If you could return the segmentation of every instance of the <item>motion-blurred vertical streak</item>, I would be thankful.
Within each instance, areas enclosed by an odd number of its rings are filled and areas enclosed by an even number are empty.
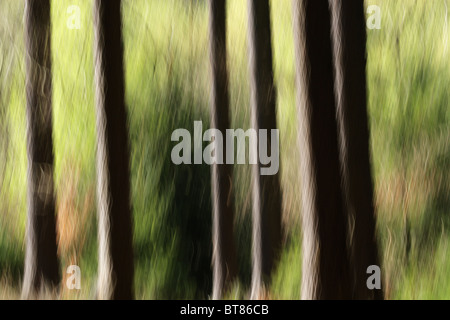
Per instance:
[[[251,110],[252,126],[257,132],[261,129],[265,129],[269,132],[277,128],[276,105],[276,89],[274,83],[272,52],[270,9],[268,0],[248,0],[248,47],[251,95]],[[273,175],[260,175],[260,165],[253,165],[252,179],[253,189],[253,264],[251,298],[257,298],[261,296],[263,285],[268,285],[273,270],[279,257],[281,246],[281,199],[280,172]],[[267,150],[272,150],[271,134],[267,136]],[[255,149],[254,154],[259,154],[259,137],[258,144],[250,147]]]
[[[232,165],[215,163],[212,168],[212,182],[213,226],[213,299],[220,299],[224,291],[228,289],[231,281],[237,276],[236,250],[234,245],[233,226],[234,218],[232,188]],[[211,119],[212,127],[219,130],[224,134],[230,128],[227,60],[226,35],[226,0],[209,0],[210,14],[210,60],[212,72],[211,113]],[[224,144],[223,160],[227,158],[227,153],[234,150],[226,150],[226,144]]]
[[[127,123],[127,118],[124,96],[123,55],[121,15],[121,0],[94,0],[94,8],[95,52],[94,50],[97,127],[97,205],[99,250],[97,298],[102,299],[133,299],[133,282],[134,270],[132,240],[132,222],[130,204],[130,194]]]
[[[335,74],[335,93],[337,108],[341,169],[342,174],[345,205],[348,217],[348,241],[354,287],[353,294],[355,299],[383,298],[382,290],[368,290],[366,283],[367,276],[366,271],[368,266],[373,265],[379,266],[377,243],[375,233],[375,222],[373,198],[373,189],[370,162],[366,85],[366,29],[364,15],[364,1],[354,1],[332,0],[330,6],[332,13],[332,40],[334,56]]]
[[[302,299],[351,299],[351,282],[346,244],[346,218],[343,207],[339,161],[338,139],[334,91],[334,81],[330,32],[330,14],[327,0],[293,0],[294,37],[296,58],[296,95],[299,126],[300,166],[302,181],[302,212],[303,246],[302,284],[301,295]]]
[[[53,172],[52,111],[52,86],[50,0],[26,0],[25,5],[25,15],[26,85],[27,141],[28,165],[28,217],[26,235],[27,239],[26,244],[25,271],[22,292],[22,299],[37,298],[39,293],[54,289],[59,281],[59,269],[57,255],[54,188]]]

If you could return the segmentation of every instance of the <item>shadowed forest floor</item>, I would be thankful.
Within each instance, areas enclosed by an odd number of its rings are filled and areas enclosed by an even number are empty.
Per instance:
[[[372,160],[378,223],[377,227],[386,297],[392,299],[450,299],[450,181],[449,170],[450,106],[449,0],[409,1],[368,0],[365,5],[380,5],[382,15],[381,30],[367,30],[368,65],[367,71]],[[169,139],[174,129],[185,128],[192,132],[194,120],[203,120],[203,128],[209,127],[209,99],[210,85],[207,1],[123,0],[126,95],[131,152],[130,156],[135,258],[135,290],[137,299],[208,298],[211,291],[211,230],[210,167],[206,165],[176,166],[171,162],[170,154],[173,144]],[[78,291],[63,290],[63,298],[94,298],[97,261],[95,190],[95,119],[93,73],[93,34],[91,2],[80,0],[52,0],[53,97],[54,115],[55,174],[58,215],[58,240],[62,275],[69,264],[79,264],[82,274],[82,289]],[[23,1],[0,0],[0,298],[19,298],[23,273],[26,214],[26,169],[25,66],[23,36]],[[277,119],[280,132],[280,161],[283,195],[284,248],[272,285],[267,290],[267,299],[299,299],[301,283],[300,179],[295,100],[293,31],[290,1],[271,1],[274,65],[277,94]],[[249,88],[247,58],[247,15],[245,1],[229,0],[228,5],[227,37],[230,80],[230,100],[232,128],[250,128]],[[228,298],[248,298],[251,267],[251,204],[250,169],[245,165],[236,165],[234,173],[236,242],[239,256],[239,279]],[[66,26],[70,4],[81,7],[81,30],[71,30]]]

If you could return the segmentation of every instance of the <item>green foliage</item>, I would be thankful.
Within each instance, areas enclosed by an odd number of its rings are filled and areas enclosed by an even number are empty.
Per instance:
[[[211,291],[211,220],[210,167],[205,165],[178,166],[171,164],[170,153],[175,143],[170,141],[172,130],[183,127],[192,132],[194,120],[202,120],[204,128],[209,126],[210,79],[208,41],[208,10],[206,1],[123,0],[123,26],[125,57],[126,101],[128,112],[134,241],[136,298],[208,298]],[[450,64],[448,42],[448,1],[409,1],[368,0],[366,4],[376,4],[381,7],[382,17],[381,30],[368,30],[368,61],[367,70],[373,167],[378,215],[378,231],[386,290],[388,298],[449,298],[450,284],[448,277],[450,266],[448,251],[450,219],[449,214],[449,115]],[[71,298],[94,298],[97,267],[95,189],[95,152],[96,148],[93,67],[93,34],[91,1],[60,0],[52,2],[53,98],[54,114],[55,176],[60,239],[62,273],[70,262],[80,264],[84,286],[79,294],[64,296]],[[0,280],[8,277],[7,285],[18,291],[23,273],[24,245],[26,217],[26,167],[25,66],[22,23],[23,1],[0,1]],[[299,159],[301,151],[297,147],[297,119],[295,103],[294,56],[290,1],[271,1],[275,79],[277,87],[277,116],[281,142],[281,172],[285,231],[285,246],[268,295],[272,298],[295,299],[300,297],[301,257]],[[228,5],[227,35],[231,117],[232,127],[248,129],[250,125],[246,7],[241,0],[229,0]],[[229,299],[248,297],[251,268],[251,194],[250,171],[247,165],[235,166],[233,181],[236,216],[236,240],[240,273]],[[71,30],[66,27],[68,5],[78,5],[81,10],[81,30]],[[75,236],[63,227],[69,225],[76,229]],[[0,287],[0,297],[11,289]]]

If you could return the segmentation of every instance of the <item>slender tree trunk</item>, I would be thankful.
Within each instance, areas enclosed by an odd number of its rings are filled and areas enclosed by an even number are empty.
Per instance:
[[[121,0],[94,0],[95,54],[96,107],[97,121],[97,183],[99,255],[98,299],[133,299],[133,261],[132,238],[132,222],[130,204],[130,192],[128,151],[127,118],[124,97],[123,52],[121,17]]]
[[[294,22],[294,32],[296,55],[296,70],[297,104],[299,120],[299,140],[301,156],[303,229],[302,299],[342,299],[351,298],[351,282],[346,244],[346,217],[343,209],[336,116],[334,93],[332,55],[330,32],[330,15],[327,0],[293,0]]]
[[[381,290],[369,290],[366,285],[367,276],[366,271],[369,265],[379,265],[375,228],[375,222],[373,198],[373,189],[370,162],[369,139],[366,87],[366,30],[364,14],[364,1],[331,0],[330,5],[332,12],[332,31],[335,71],[335,91],[340,144],[340,155],[345,199],[349,222],[349,234],[348,238],[354,279],[354,299],[383,299],[383,294]]]
[[[52,91],[50,6],[50,0],[26,0],[25,5],[25,42],[26,54],[27,142],[28,164],[28,205],[27,242],[25,264],[25,270],[22,297],[27,298],[35,297],[40,290],[51,289],[59,283],[59,269],[57,256],[55,206],[53,175],[52,111]]]
[[[233,227],[234,217],[232,195],[232,165],[225,164],[227,152],[234,152],[226,149],[226,144],[224,144],[224,152],[223,154],[224,164],[214,164],[212,168],[212,184],[213,190],[212,194],[213,212],[213,299],[218,299],[222,298],[223,292],[228,289],[231,282],[236,277],[237,271],[236,253],[233,234]],[[209,0],[210,15],[210,55],[212,74],[211,115],[213,127],[224,133],[230,128],[229,114],[228,78],[226,52],[226,0]]]
[[[268,0],[248,0],[248,40],[250,75],[252,120],[252,125],[255,130],[268,129],[268,143],[267,150],[271,150],[272,143],[278,143],[271,141],[271,129],[276,129],[276,90],[274,84],[272,62],[271,27],[270,22],[270,9]],[[261,296],[262,285],[269,283],[271,274],[277,262],[281,245],[281,191],[279,173],[272,175],[260,175],[261,164],[253,165],[253,265],[251,298],[257,298]],[[256,146],[251,146],[259,155],[259,141]]]

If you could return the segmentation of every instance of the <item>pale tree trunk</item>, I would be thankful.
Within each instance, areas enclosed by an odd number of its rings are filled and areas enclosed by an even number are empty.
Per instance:
[[[250,74],[252,126],[258,133],[258,129],[268,129],[267,150],[271,150],[272,143],[278,143],[271,141],[271,129],[276,129],[276,91],[273,74],[270,14],[269,0],[248,0],[248,41]],[[271,274],[279,257],[281,245],[281,192],[279,171],[273,175],[260,175],[260,169],[262,165],[253,165],[253,264],[251,298],[260,298],[265,285],[269,285]],[[259,141],[256,146],[249,146],[259,154]]]
[[[26,61],[26,92],[28,175],[28,217],[26,234],[27,238],[26,246],[25,269],[22,298],[32,298],[44,290],[53,290],[59,281],[59,268],[57,256],[55,209],[53,174],[52,112],[52,92],[50,4],[50,0],[26,0],[25,5],[25,39]]]
[[[371,290],[367,288],[366,281],[368,276],[366,272],[368,265],[379,265],[375,228],[375,222],[373,198],[373,186],[372,182],[370,160],[366,86],[366,28],[364,14],[364,1],[331,0],[330,5],[332,12],[332,34],[334,54],[335,74],[335,91],[340,144],[340,153],[344,192],[349,224],[349,234],[348,238],[350,251],[354,288],[353,292],[356,299],[383,299],[383,294],[381,290]]]
[[[97,202],[99,254],[98,283],[98,299],[133,299],[133,261],[132,238],[132,220],[131,216],[128,147],[127,118],[124,97],[123,52],[121,17],[121,0],[94,0],[95,55],[95,67],[97,134]]]
[[[234,215],[232,191],[232,165],[225,164],[225,160],[228,152],[233,152],[233,150],[227,150],[224,142],[224,150],[223,154],[224,164],[214,164],[212,168],[212,177],[213,231],[213,299],[219,299],[223,297],[223,293],[228,290],[237,273],[236,251],[234,243],[233,230]],[[226,0],[209,0],[210,16],[210,57],[212,73],[211,111],[212,127],[219,130],[224,133],[230,128],[229,115],[228,78],[226,52]]]
[[[299,142],[301,155],[303,248],[302,281],[302,291],[301,295],[303,299],[344,299],[352,297],[351,292],[352,288],[346,244],[346,216],[343,207],[339,161],[339,154],[334,92],[334,81],[330,32],[330,16],[327,0],[293,0],[294,20],[294,35],[296,58],[297,105],[299,121]]]

